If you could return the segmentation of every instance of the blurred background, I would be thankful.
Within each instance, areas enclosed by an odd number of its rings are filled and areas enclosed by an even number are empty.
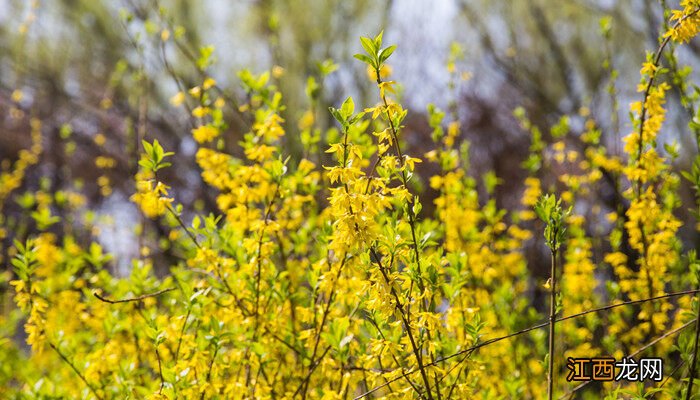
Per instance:
[[[404,134],[408,153],[421,157],[433,147],[426,109],[431,102],[462,123],[461,141],[470,143],[471,175],[481,176],[490,171],[509,184],[497,186],[494,196],[500,208],[518,209],[527,171],[522,166],[532,139],[512,113],[520,106],[534,125],[545,132],[567,114],[573,135],[584,130],[584,115],[593,115],[611,154],[621,154],[621,138],[632,130],[627,111],[629,102],[638,99],[639,69],[649,50],[657,49],[666,7],[678,6],[662,0],[576,0],[561,2],[542,0],[411,0],[389,1],[349,0],[257,0],[244,1],[128,0],[102,1],[86,0],[0,0],[0,157],[2,171],[8,171],[32,143],[32,119],[42,122],[34,130],[40,133],[44,150],[19,187],[1,199],[2,255],[5,261],[13,238],[27,235],[40,221],[18,222],[23,210],[37,207],[23,192],[80,193],[82,211],[66,217],[79,240],[93,238],[116,256],[111,266],[115,274],[127,274],[130,258],[139,254],[136,226],[141,222],[157,241],[166,235],[157,221],[144,221],[131,201],[141,139],[158,139],[167,150],[176,152],[172,165],[161,178],[173,187],[173,193],[190,211],[215,212],[215,193],[203,186],[193,157],[197,147],[190,134],[193,121],[187,109],[171,104],[174,95],[212,77],[217,90],[227,102],[225,143],[229,152],[240,155],[237,140],[250,129],[250,120],[237,109],[246,100],[237,73],[244,68],[259,73],[270,69],[285,101],[286,149],[294,160],[302,157],[300,120],[310,111],[322,131],[335,125],[326,107],[339,105],[350,94],[365,108],[377,102],[376,89],[360,62],[351,57],[361,51],[359,37],[384,32],[384,43],[399,45],[390,61],[391,79],[401,83],[401,101],[409,111]],[[680,145],[676,168],[687,168],[695,146],[688,128],[691,110],[681,104],[679,91],[675,86],[668,99],[668,114],[662,140]],[[603,182],[597,200],[613,211],[622,200],[613,182]],[[678,51],[679,69],[685,65],[698,66],[700,47],[693,43]],[[692,227],[681,233],[686,244],[698,243]],[[420,168],[426,176],[432,167],[425,163]],[[681,221],[690,218],[681,206]],[[685,188],[686,199],[692,204],[691,192]],[[434,196],[425,184],[425,198]],[[542,171],[546,175],[563,171]]]

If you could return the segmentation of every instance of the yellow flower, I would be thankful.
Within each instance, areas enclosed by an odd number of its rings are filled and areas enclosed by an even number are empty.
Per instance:
[[[312,127],[314,123],[314,115],[312,111],[308,110],[302,115],[302,117],[299,121],[298,126],[300,130],[304,130],[308,129]]]
[[[205,107],[199,106],[192,110],[192,114],[194,117],[201,118],[211,113],[211,109],[208,107]]]
[[[204,81],[202,85],[203,90],[207,90],[214,86],[216,83],[216,82],[213,78],[209,77],[207,77]]]
[[[116,160],[110,157],[101,156],[97,156],[95,160],[95,164],[98,168],[105,169],[114,168],[116,164]]]
[[[283,76],[285,72],[285,69],[282,67],[278,65],[276,65],[272,67],[272,76],[277,79]]]
[[[167,197],[167,186],[161,182],[157,182],[154,188],[153,180],[137,181],[137,187],[138,191],[130,199],[139,205],[146,216],[150,218],[155,218],[164,214],[174,200]]]
[[[541,190],[540,183],[539,179],[533,177],[529,177],[525,179],[526,189],[524,193],[521,201],[523,205],[532,207],[536,204],[541,194]]]
[[[218,129],[210,125],[202,125],[192,130],[192,133],[195,140],[196,141],[201,144],[210,142],[217,137],[220,133]]]
[[[106,138],[103,133],[99,133],[94,137],[94,141],[97,145],[101,147],[102,146],[106,143]]]
[[[174,96],[170,98],[170,104],[176,107],[179,106],[184,103],[185,99],[185,95],[183,92],[179,92],[174,95]]]
[[[23,93],[21,90],[17,89],[13,91],[11,95],[11,98],[13,102],[18,103],[23,99]]]
[[[393,71],[392,67],[387,64],[384,64],[380,69],[380,77],[381,79],[385,79],[389,76],[390,76]],[[377,77],[375,69],[371,66],[368,65],[367,70],[367,75],[369,79],[373,82],[377,82]]]
[[[421,159],[412,157],[405,155],[404,156],[404,165],[406,165],[409,171],[413,171],[415,167],[415,163],[421,163],[422,161]]]

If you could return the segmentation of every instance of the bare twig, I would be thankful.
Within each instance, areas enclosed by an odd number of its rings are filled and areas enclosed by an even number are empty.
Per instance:
[[[161,394],[164,386],[164,379],[162,369],[162,363],[159,351],[158,350],[158,344],[156,344],[155,347],[155,352],[158,364],[158,369],[160,381],[160,384],[158,393]]]
[[[658,387],[661,388],[666,385],[666,384],[675,374],[684,364],[685,366],[685,361],[683,360],[670,372],[664,380]]]
[[[551,254],[551,281],[550,304],[549,323],[548,352],[548,373],[547,377],[548,383],[548,399],[551,400],[554,394],[554,359],[556,315],[556,258],[557,250],[552,249]]]
[[[695,337],[694,341],[692,359],[691,357],[690,365],[688,385],[686,393],[685,400],[690,400],[692,392],[694,381],[696,374],[696,368],[698,352],[698,342],[700,338],[700,318],[696,318],[695,329]]]
[[[99,400],[105,399],[101,396],[100,396],[94,387],[89,383],[85,377],[69,359],[59,350],[57,346],[50,342],[49,343],[50,347],[56,352],[63,361],[67,363],[85,384],[95,396]]]
[[[96,292],[93,292],[93,295],[100,300],[107,303],[114,304],[141,301],[148,298],[155,297],[168,292],[175,290],[172,286],[171,288],[167,288],[156,292],[150,293],[135,297],[117,300],[111,300],[106,298],[102,296]]]

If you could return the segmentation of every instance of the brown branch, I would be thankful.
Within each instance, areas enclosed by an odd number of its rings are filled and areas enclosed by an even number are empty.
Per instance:
[[[168,292],[175,290],[176,288],[172,287],[168,288],[152,293],[150,293],[135,297],[117,300],[111,300],[106,298],[102,296],[96,292],[93,292],[93,295],[100,300],[104,302],[112,304],[132,302],[141,301],[151,297],[155,297]]]
[[[212,275],[208,272],[203,270],[193,269],[193,271],[203,273],[218,280],[225,288],[227,292],[231,295],[243,314],[247,316],[251,313],[237,296],[227,281],[221,273],[219,264],[217,260],[214,261],[215,266],[214,270],[217,276]],[[166,204],[167,209],[175,219],[180,226],[186,233],[193,243],[199,250],[203,250],[202,246],[195,235],[189,230],[180,216],[169,204]],[[209,256],[207,253],[207,261],[211,261]]]
[[[158,371],[160,380],[160,384],[158,392],[158,394],[161,394],[164,386],[164,379],[162,369],[162,363],[159,351],[158,350],[158,344],[156,344],[155,347],[155,353],[157,358],[158,366]]]
[[[662,388],[675,374],[679,369],[685,365],[685,361],[683,360],[672,370],[664,380],[658,387],[658,388]]]
[[[314,371],[320,364],[323,359],[331,348],[329,345],[322,353],[316,361],[311,364],[309,370],[304,379],[297,388],[292,397],[296,397],[302,389],[306,390]]]
[[[302,383],[303,387],[300,386],[295,393],[296,394],[301,388],[301,396],[304,400],[307,394],[308,386],[307,386],[310,381],[311,375],[315,369],[315,359],[321,339],[323,329],[330,311],[330,308],[335,297],[335,287],[341,276],[342,271],[348,259],[347,253],[343,255],[342,261],[332,285],[328,298],[325,305],[320,325],[316,333],[314,346],[310,360],[313,367],[309,369],[307,377]],[[325,355],[325,351],[324,354],[319,357],[319,362]]]
[[[550,299],[549,322],[548,353],[549,358],[548,361],[548,372],[547,376],[548,386],[547,396],[549,400],[552,400],[554,393],[554,356],[555,342],[556,298],[556,260],[557,252],[556,248],[552,248],[551,253],[551,286]]]
[[[696,318],[695,327],[695,334],[694,341],[692,359],[691,357],[690,365],[688,385],[686,393],[685,400],[690,400],[692,392],[694,382],[696,374],[696,369],[698,354],[698,342],[700,339],[700,318]]]
[[[391,291],[395,298],[397,303],[396,307],[401,311],[406,331],[409,337],[425,387],[428,400],[433,400],[430,382],[424,367],[421,352],[422,344],[417,345],[411,333],[410,320],[410,314],[403,310],[398,296],[392,285]],[[393,138],[395,151],[401,163],[401,178],[403,186],[410,193],[408,185],[408,178],[406,172],[406,160],[400,148],[398,133],[398,127],[394,124],[385,92],[381,91],[380,96],[384,106],[385,112]],[[416,265],[417,279],[417,283],[422,296],[425,291],[421,268],[421,263],[419,246],[416,233],[416,216],[410,202],[407,202],[406,206],[411,234],[413,252]],[[382,267],[378,256],[374,248],[370,248],[387,284],[391,286],[388,276]],[[382,81],[378,69],[376,72],[377,77],[376,82],[379,87],[381,87]],[[425,311],[429,311],[429,305],[421,302],[424,307]],[[436,391],[439,395],[439,387],[435,387]],[[407,294],[411,295],[411,288]],[[413,279],[410,285],[412,289]]]
[[[373,248],[369,248],[371,253],[378,265],[386,284],[390,287],[390,291],[394,298],[396,303],[396,309],[399,310],[405,330],[407,334],[418,365],[418,371],[420,371],[425,387],[428,400],[432,400],[432,395],[429,380],[425,369],[431,364],[423,364],[421,352],[416,342],[412,333],[406,310],[402,304],[397,292],[387,274],[375,249]],[[410,372],[415,372],[415,370]]]
[[[95,396],[98,400],[103,400],[104,398],[98,394],[95,388],[89,383],[85,377],[69,359],[59,350],[57,346],[50,342],[49,343],[50,347],[59,355],[61,359],[69,365],[78,376],[85,384]]]
[[[211,380],[211,376],[213,367],[219,350],[220,349],[219,344],[220,343],[216,343],[215,348],[215,350],[208,368],[208,370],[206,378],[206,383],[209,384]],[[206,390],[202,391],[201,395],[200,400],[202,400],[205,398]]]

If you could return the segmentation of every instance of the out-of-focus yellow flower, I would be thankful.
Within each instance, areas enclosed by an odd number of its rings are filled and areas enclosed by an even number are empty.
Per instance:
[[[276,65],[272,67],[272,76],[277,79],[283,76],[285,72],[285,69],[282,67],[278,65]]]
[[[213,78],[209,77],[207,77],[204,81],[202,85],[203,90],[207,90],[214,86],[216,83],[216,82]]]
[[[185,99],[185,95],[183,92],[179,92],[174,95],[174,96],[170,98],[170,104],[176,107],[179,106],[184,103]]]
[[[23,97],[24,96],[22,91],[18,89],[17,89],[13,91],[11,95],[11,98],[13,102],[18,103],[22,101]]]
[[[104,134],[100,133],[98,133],[94,138],[94,143],[101,147],[102,145],[103,147],[106,142],[106,138]]]
[[[383,80],[389,77],[393,73],[393,69],[389,64],[385,64],[381,66],[379,73],[381,79]],[[368,65],[367,70],[366,68],[368,78],[373,82],[376,82],[377,80],[376,70],[371,66]]]
[[[219,130],[215,127],[210,125],[202,125],[192,130],[192,133],[195,140],[196,141],[201,144],[210,142],[214,139],[220,134]]]

